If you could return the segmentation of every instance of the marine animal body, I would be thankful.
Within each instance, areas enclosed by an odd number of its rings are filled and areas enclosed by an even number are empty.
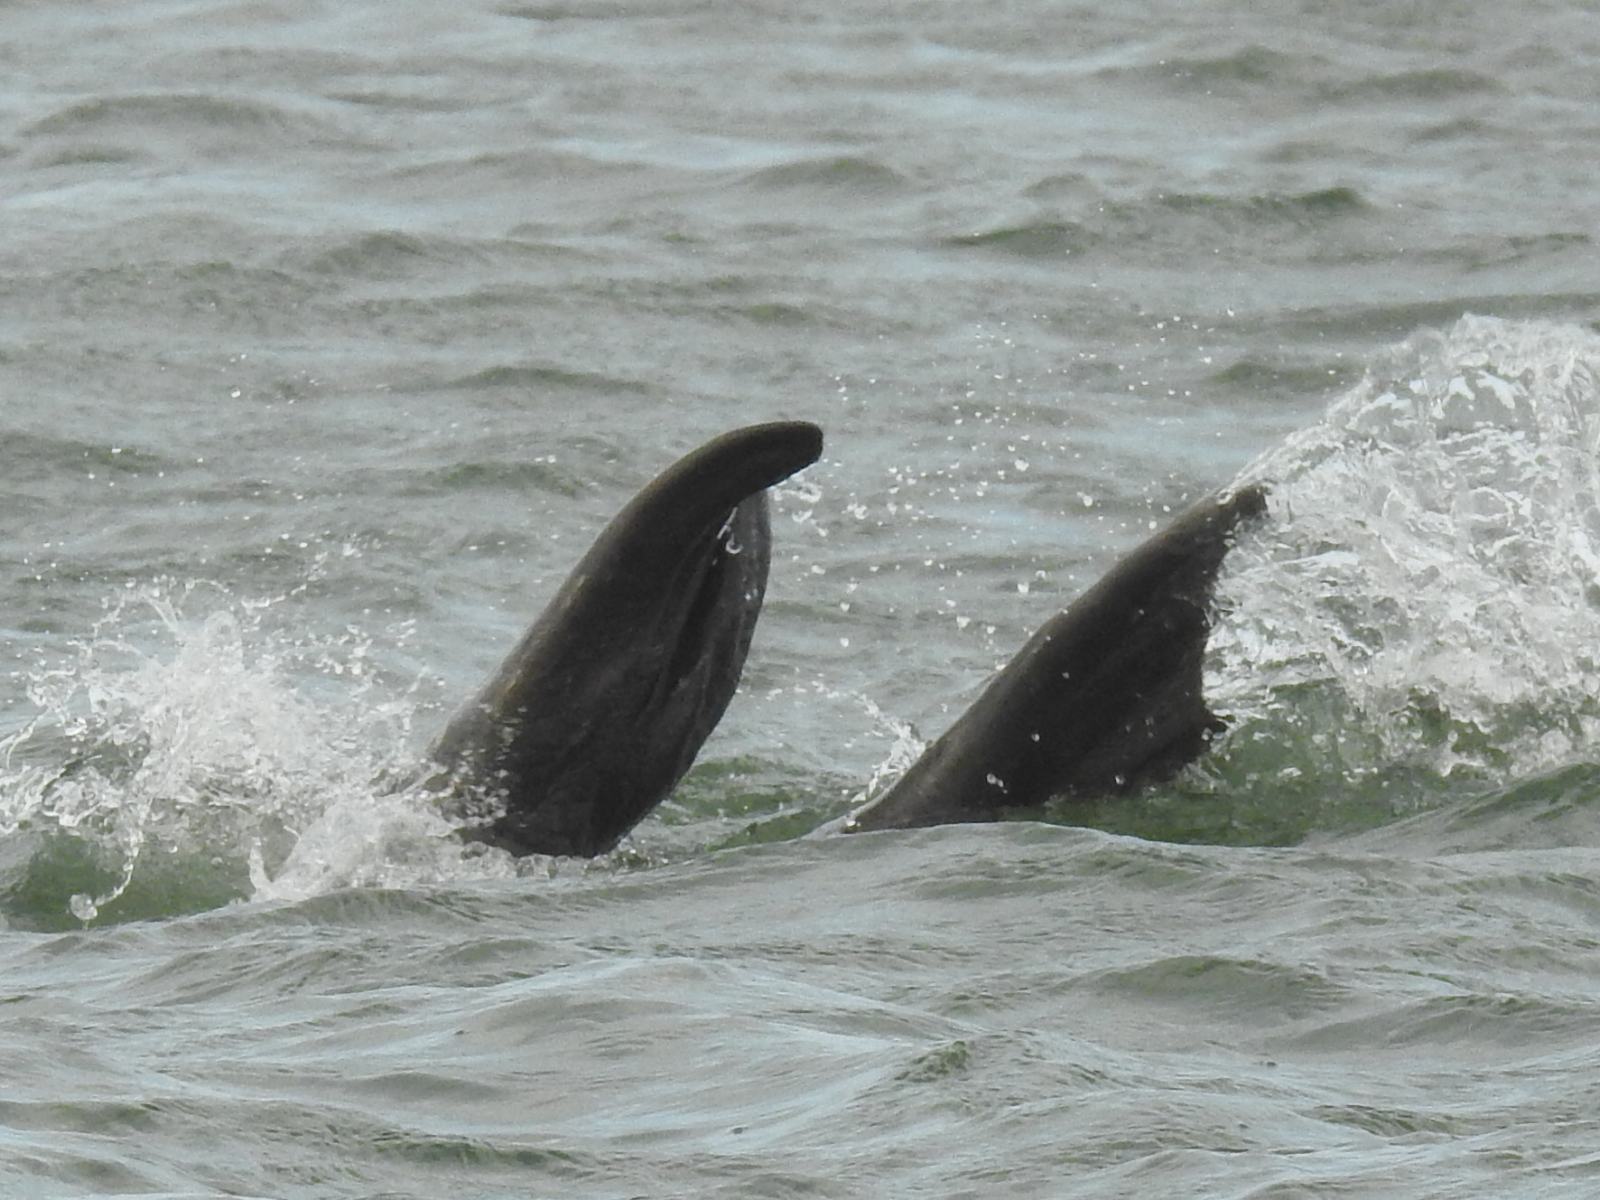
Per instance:
[[[771,553],[766,489],[819,458],[823,433],[813,423],[779,422],[731,431],[692,451],[646,486],[608,525],[495,675],[457,712],[429,751],[438,771],[427,785],[446,794],[445,807],[466,821],[463,836],[519,854],[593,856],[610,850],[678,784],[725,710],[738,684],[762,602]],[[1222,725],[1202,696],[1202,666],[1217,575],[1240,521],[1265,512],[1264,491],[1250,487],[1199,503],[1127,555],[1070,607],[1046,623],[890,790],[850,818],[852,832],[995,819],[1060,798],[1105,796],[1170,777],[1200,756]]]
[[[428,752],[439,769],[427,786],[445,793],[444,807],[465,820],[464,836],[516,854],[592,856],[608,851],[677,785],[728,705],[739,680],[763,599],[771,551],[766,489],[818,459],[822,430],[806,422],[778,422],[727,432],[679,460],[640,491],[607,526],[500,668],[451,720]]]
[[[891,789],[853,816],[845,828],[858,831],[994,820],[1057,798],[1088,798],[1115,794],[1169,778],[1200,756],[1223,724],[1209,709],[1202,694],[1202,662],[1210,628],[1213,587],[1239,522],[1265,513],[1264,491],[1254,487],[1200,502],[1123,558],[1070,607],[1047,622],[991,681],[964,714],[924,752]]]

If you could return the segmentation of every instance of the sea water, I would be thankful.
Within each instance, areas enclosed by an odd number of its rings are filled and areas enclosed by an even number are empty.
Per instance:
[[[1600,1168],[1598,655],[1600,373],[1593,208],[1600,17],[1581,4],[1063,4],[598,2],[319,4],[143,1],[7,7],[0,50],[0,1193],[14,1197],[1239,1196],[1589,1197]],[[775,490],[773,580],[741,691],[684,785],[618,852],[592,863],[467,853],[432,809],[394,792],[457,701],[500,659],[610,515],[673,458],[728,427],[784,417],[825,426],[824,460]],[[1237,480],[1271,486],[1269,519],[1242,536],[1220,583],[1206,690],[1230,732],[1170,786],[1029,821],[853,836],[824,833],[953,719],[1030,632],[1185,504]]]

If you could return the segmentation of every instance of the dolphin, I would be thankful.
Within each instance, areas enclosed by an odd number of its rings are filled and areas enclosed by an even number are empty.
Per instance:
[[[808,422],[779,422],[738,429],[718,437],[674,463],[638,493],[607,526],[497,672],[452,718],[428,751],[436,770],[423,786],[444,794],[444,809],[466,821],[463,837],[522,854],[592,856],[607,852],[678,784],[725,710],[737,686],[762,603],[771,553],[766,489],[816,461],[822,450],[822,430]]]
[[[1265,514],[1265,490],[1254,486],[1203,500],[1116,563],[1096,584],[1038,630],[954,724],[934,742],[891,788],[848,819],[846,830],[861,831],[995,820],[1056,798],[1090,798],[1118,794],[1171,777],[1200,756],[1224,723],[1208,709],[1202,694],[1202,668],[1215,581],[1240,521]]]

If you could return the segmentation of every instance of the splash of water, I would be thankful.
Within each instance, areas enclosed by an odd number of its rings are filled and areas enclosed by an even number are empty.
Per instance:
[[[27,727],[0,744],[0,836],[33,849],[25,872],[56,871],[74,887],[65,902],[78,920],[89,921],[139,891],[196,893],[152,902],[159,911],[180,911],[246,896],[297,897],[345,884],[433,878],[462,852],[421,796],[381,796],[382,780],[407,771],[412,721],[422,706],[422,680],[397,687],[374,663],[371,636],[352,628],[326,637],[271,625],[266,618],[285,600],[244,601],[211,584],[165,582],[129,589],[109,603],[106,614],[65,660],[35,671],[27,692],[39,711]],[[65,890],[59,879],[45,893]]]
[[[1600,337],[1577,328],[1467,316],[1446,332],[1422,332],[1404,343],[1329,409],[1323,420],[1254,463],[1238,481],[1269,484],[1271,519],[1237,546],[1218,589],[1220,613],[1208,664],[1208,696],[1234,727],[1213,770],[1236,786],[1241,772],[1328,780],[1409,771],[1442,782],[1476,780],[1491,786],[1591,757],[1600,741],[1600,646],[1596,640],[1600,573]]]

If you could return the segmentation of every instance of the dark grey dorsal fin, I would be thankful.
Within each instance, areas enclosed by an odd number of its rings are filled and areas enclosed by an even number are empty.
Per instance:
[[[1201,502],[1123,558],[1069,608],[1046,623],[989,684],[974,703],[885,794],[853,817],[849,829],[867,830],[998,819],[1008,811],[1033,808],[1055,797],[1107,795],[1169,777],[1199,756],[1222,724],[1204,702],[1201,677],[1214,583],[1239,521],[1265,512],[1264,491],[1252,488]]]
[[[722,715],[736,688],[762,603],[771,549],[765,489],[815,461],[821,452],[821,430],[808,422],[782,422],[734,430],[686,455],[640,491],[605,529],[498,671],[453,718],[429,752],[442,769],[434,783],[454,796],[445,803],[475,822],[466,835],[518,853],[590,856],[608,851],[676,786]]]

